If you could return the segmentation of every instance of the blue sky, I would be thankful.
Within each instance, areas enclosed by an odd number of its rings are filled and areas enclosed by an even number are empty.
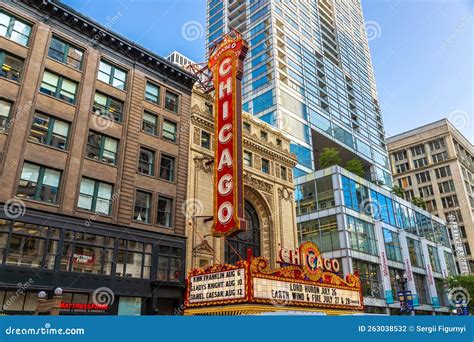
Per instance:
[[[474,142],[474,1],[466,0],[362,0],[376,80],[387,137],[448,116],[470,141]],[[175,49],[198,62],[203,61],[205,34],[205,0],[66,0],[64,2],[109,28],[163,56]]]

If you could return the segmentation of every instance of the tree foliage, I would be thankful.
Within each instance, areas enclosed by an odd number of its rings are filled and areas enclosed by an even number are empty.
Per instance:
[[[419,207],[425,210],[426,210],[426,204],[424,200],[422,198],[418,197],[413,197],[412,201],[411,201],[414,205]]]
[[[341,159],[339,151],[337,148],[324,148],[322,152],[320,153],[319,158],[320,167],[323,169],[332,166],[341,164]]]
[[[365,174],[364,166],[360,160],[356,158],[353,158],[346,163],[345,169],[361,177],[363,177]]]
[[[404,189],[402,187],[395,185],[394,185],[391,192],[397,196],[401,198],[404,198]]]

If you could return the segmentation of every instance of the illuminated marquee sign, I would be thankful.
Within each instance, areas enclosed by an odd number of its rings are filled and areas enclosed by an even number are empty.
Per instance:
[[[250,257],[246,260],[241,260],[235,265],[215,265],[200,269],[194,269],[189,273],[186,295],[186,308],[194,308],[208,306],[230,304],[267,304],[272,305],[279,304],[296,307],[306,307],[357,310],[363,310],[363,299],[360,281],[357,274],[349,274],[344,279],[333,271],[339,267],[333,260],[321,258],[320,253],[316,245],[311,242],[305,242],[300,247],[297,254],[304,262],[287,263],[282,267],[275,269],[270,268],[266,259],[262,257]],[[296,251],[292,251],[293,256]]]
[[[243,194],[242,136],[241,84],[243,68],[243,62],[248,49],[247,45],[240,35],[234,38],[225,35],[223,42],[216,46],[210,54],[209,68],[212,72],[215,92],[215,135],[216,139],[214,164],[215,168],[215,187],[216,191],[214,199],[214,217],[213,236],[228,236],[236,234],[245,229]]]
[[[244,298],[246,293],[245,278],[245,269],[243,268],[213,273],[194,276],[189,279],[190,290],[189,303],[197,303],[212,300],[230,300]]]
[[[261,299],[276,303],[284,303],[287,305],[296,305],[300,304],[313,305],[340,305],[357,307],[361,307],[361,299],[358,289],[349,289],[333,288],[297,282],[292,282],[260,278],[253,278],[253,295],[255,299]]]

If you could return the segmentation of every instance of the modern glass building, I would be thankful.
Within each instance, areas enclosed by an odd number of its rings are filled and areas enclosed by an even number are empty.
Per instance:
[[[415,206],[380,187],[337,166],[333,166],[296,179],[296,188],[295,195],[297,211],[298,233],[300,241],[313,241],[318,245],[325,258],[334,258],[339,260],[345,274],[358,271],[363,287],[366,312],[379,313],[399,314],[400,304],[397,298],[397,291],[402,290],[403,285],[397,281],[397,275],[402,279],[406,275],[406,289],[414,293],[415,314],[449,314],[449,305],[443,282],[444,278],[457,273],[446,227],[443,220]]]
[[[366,178],[388,186],[392,183],[384,138],[384,129],[379,106],[368,44],[360,1],[322,0],[315,1],[247,0],[207,0],[207,46],[211,46],[221,38],[224,33],[236,28],[248,40],[250,49],[246,59],[243,86],[243,104],[244,110],[281,129],[292,139],[291,150],[297,155],[299,163],[295,171],[296,178],[319,169],[318,157],[324,147],[336,147],[340,149],[343,162],[356,157],[362,161],[366,170]]]

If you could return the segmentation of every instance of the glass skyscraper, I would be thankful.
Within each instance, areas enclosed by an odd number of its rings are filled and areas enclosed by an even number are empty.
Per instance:
[[[296,177],[320,169],[318,160],[320,152],[326,147],[336,147],[340,149],[343,162],[356,157],[362,161],[366,170],[366,178],[391,187],[391,178],[384,136],[384,129],[380,110],[360,0],[283,1],[279,0],[207,0],[207,47],[211,46],[233,28],[242,33],[249,43],[250,49],[246,59],[243,86],[243,109],[286,132],[292,140],[291,151],[297,155],[299,163],[294,172]]]

